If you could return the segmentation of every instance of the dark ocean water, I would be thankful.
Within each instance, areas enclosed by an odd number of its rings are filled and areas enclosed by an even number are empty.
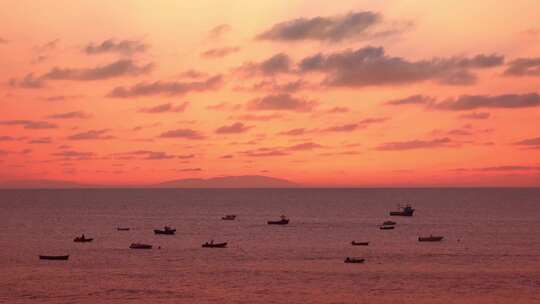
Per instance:
[[[481,303],[540,303],[540,189],[304,189],[258,190],[86,189],[82,190],[0,190],[0,303]],[[394,231],[380,231],[378,225],[389,218],[388,212],[402,202],[410,202],[417,210],[413,218],[391,217],[399,223]],[[202,249],[200,244],[210,239],[229,242],[229,249]],[[178,229],[176,236],[155,236],[151,230],[168,224]],[[37,254],[71,254],[69,261],[40,261]],[[289,226],[268,226],[265,221],[276,218],[285,213],[292,220]],[[446,236],[441,243],[418,243],[417,236],[431,234]],[[127,249],[132,242],[146,242],[162,248],[145,251]],[[96,239],[87,244],[73,243],[72,239],[81,233]],[[346,255],[366,258],[365,264],[344,264]],[[354,247],[349,244],[353,240],[371,242],[368,247]],[[236,221],[221,221],[221,216],[231,213],[239,215]],[[132,231],[118,232],[116,226],[130,226]]]

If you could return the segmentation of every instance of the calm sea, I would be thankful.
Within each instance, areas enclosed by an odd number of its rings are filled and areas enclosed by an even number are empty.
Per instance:
[[[0,303],[357,303],[540,303],[540,189],[297,189],[267,190],[86,189],[78,190],[0,190]],[[398,222],[395,230],[379,230],[379,224],[389,219],[388,212],[403,202],[410,202],[417,210],[413,218],[391,217]],[[199,245],[211,239],[230,242],[227,249],[204,249]],[[179,229],[174,236],[155,236],[151,230],[169,225]],[[288,226],[268,226],[265,221],[277,218],[284,213],[292,220]],[[418,243],[417,237],[431,234],[445,236],[441,243]],[[69,261],[41,261],[38,254],[60,255],[70,254]],[[151,250],[132,250],[128,248],[131,242],[143,242],[156,246]],[[91,244],[74,243],[72,238],[83,233],[95,239]],[[365,264],[346,264],[342,261],[347,256],[366,258]],[[371,242],[368,247],[352,247],[351,240]],[[221,215],[238,214],[236,221],[221,221]],[[131,231],[116,231],[117,226],[130,227]]]

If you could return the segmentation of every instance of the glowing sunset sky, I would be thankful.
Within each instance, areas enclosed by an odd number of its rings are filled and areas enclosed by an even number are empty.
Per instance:
[[[70,180],[85,183],[120,184],[146,184],[181,178],[204,178],[227,175],[264,175],[283,178],[307,185],[379,186],[434,185],[479,185],[540,186],[540,4],[536,1],[263,1],[144,1],[54,1],[4,1],[0,16],[0,64],[2,68],[0,91],[0,181],[28,179]]]

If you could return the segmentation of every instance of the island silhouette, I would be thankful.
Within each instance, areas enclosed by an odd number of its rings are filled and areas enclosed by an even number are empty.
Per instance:
[[[138,185],[121,184],[111,185],[87,184],[69,181],[40,179],[32,180],[16,180],[0,183],[0,188],[7,189],[59,189],[82,188],[287,188],[300,187],[301,185],[284,179],[258,175],[244,175],[242,176],[222,176],[205,179],[199,178],[191,178],[172,180],[154,184]]]

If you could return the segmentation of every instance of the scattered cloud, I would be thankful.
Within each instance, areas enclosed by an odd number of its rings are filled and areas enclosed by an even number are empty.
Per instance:
[[[257,148],[257,149],[240,152],[243,154],[250,157],[265,157],[284,156],[288,155],[290,154],[277,148]]]
[[[52,95],[54,96],[43,97],[41,98],[42,100],[54,102],[59,101],[64,101],[82,98],[84,96],[80,95]]]
[[[540,106],[540,95],[537,93],[529,93],[525,94],[514,94],[492,95],[464,95],[454,98],[447,98],[437,103],[435,98],[418,95],[411,96],[403,99],[399,99],[386,102],[386,104],[394,105],[415,104],[422,105],[431,110],[462,111],[475,110],[485,108],[524,108]],[[490,114],[481,112],[477,113],[474,112],[460,116],[461,118],[478,119],[484,119],[489,118]]]
[[[418,149],[426,149],[435,148],[448,147],[452,144],[452,140],[447,137],[442,138],[438,138],[430,140],[415,140],[396,142],[392,142],[384,143],[376,147],[375,149],[381,151],[396,151]]]
[[[237,122],[230,125],[222,126],[215,130],[216,135],[217,134],[233,134],[244,133],[254,127],[252,126],[247,126],[240,122]]]
[[[52,143],[52,139],[49,137],[41,137],[43,138],[38,138],[30,140],[28,143],[31,144],[48,144]]]
[[[359,124],[355,123],[351,123],[353,124],[348,124],[333,126],[322,130],[322,132],[350,132],[355,130],[359,128]]]
[[[358,124],[363,127],[365,127],[372,124],[376,124],[385,122],[389,120],[391,118],[385,117],[378,117],[374,118],[368,118],[361,120]]]
[[[334,41],[340,41],[346,39],[358,38],[381,21],[381,16],[377,13],[366,11],[352,12],[345,15],[334,16],[330,17],[299,18],[275,24],[269,29],[258,35],[256,38],[262,40],[290,41],[307,40]]]
[[[116,87],[107,95],[108,97],[125,98],[142,96],[159,95],[163,94],[171,96],[185,94],[191,92],[198,92],[211,90],[220,87],[223,81],[223,77],[219,75],[208,78],[204,81],[182,82],[177,81],[169,82],[158,81],[150,83],[139,83],[131,87]]]
[[[278,135],[296,136],[305,135],[309,131],[304,128],[296,128],[292,129],[278,133]]]
[[[218,58],[222,58],[234,53],[240,51],[240,47],[223,47],[219,48],[215,48],[209,49],[201,53],[200,56],[204,58],[211,59]]]
[[[456,98],[450,98],[433,105],[432,108],[440,110],[460,111],[471,110],[482,108],[523,108],[540,106],[540,95],[536,93],[529,93],[527,94],[508,94],[491,96],[493,95],[463,95]]]
[[[141,41],[135,40],[124,40],[116,41],[112,39],[108,39],[98,44],[91,43],[87,45],[84,49],[84,53],[91,55],[106,53],[113,53],[132,54],[140,52],[144,52],[148,49],[148,45]]]
[[[177,157],[174,155],[168,154],[165,152],[149,152],[144,159],[149,160],[159,160],[172,159]]]
[[[164,132],[159,135],[159,137],[164,138],[181,138],[194,140],[198,140],[206,138],[203,135],[197,131],[190,129],[174,129],[176,130],[171,130]]]
[[[45,81],[39,77],[35,77],[33,73],[29,73],[21,79],[19,80],[15,78],[11,78],[9,81],[9,85],[13,87],[28,89],[37,89],[45,87]]]
[[[192,69],[191,69],[183,72],[178,75],[181,78],[189,78],[196,79],[209,76],[208,75],[208,73]]]
[[[90,81],[107,79],[124,76],[136,76],[149,73],[153,69],[154,65],[151,63],[140,66],[136,65],[132,60],[119,60],[109,64],[90,68],[63,68],[55,67],[41,76],[37,77],[32,73],[27,74],[26,76],[19,80],[15,78],[10,79],[9,84],[13,87],[32,89],[44,88],[47,80],[61,80],[84,81]]]
[[[56,124],[50,123],[46,121],[42,121],[22,120],[8,120],[6,121],[0,121],[0,125],[18,125],[22,126],[26,129],[51,129],[59,127]]]
[[[462,168],[452,169],[451,171],[465,172],[469,171],[474,172],[500,172],[523,171],[540,171],[540,166],[517,165],[505,165],[501,166],[484,167],[478,168]]]
[[[195,157],[193,154],[185,155],[175,155],[160,151],[140,150],[133,151],[120,153],[111,154],[113,157],[117,159],[127,160],[136,158],[143,160],[157,160],[178,159],[187,159]]]
[[[519,171],[536,170],[540,170],[540,166],[532,166],[512,165],[507,165],[505,166],[486,167],[474,169],[480,171]]]
[[[233,89],[241,91],[256,91],[254,92],[265,91],[276,92],[289,93],[296,92],[308,88],[308,83],[301,79],[287,82],[283,83],[278,83],[275,79],[271,78],[273,79],[267,80],[266,79],[248,86],[237,86]]]
[[[540,137],[535,137],[537,138],[531,138],[525,139],[515,142],[514,141],[514,145],[523,146],[525,146],[529,148],[540,148]]]
[[[176,171],[185,172],[197,172],[202,171],[202,168],[182,168],[184,169],[179,169]]]
[[[213,38],[214,39],[219,38],[226,33],[231,31],[232,27],[230,25],[226,24],[221,24],[213,28],[209,31],[209,38]]]
[[[272,76],[281,73],[286,73],[290,71],[292,67],[292,60],[287,54],[283,53],[278,53],[267,59],[263,61],[259,62],[247,62],[242,65],[236,69],[236,71],[248,77],[259,74],[260,75],[268,76]]]
[[[415,105],[419,104],[426,105],[433,103],[435,100],[435,98],[429,96],[421,95],[414,95],[403,98],[390,100],[384,103],[387,105],[411,105],[409,104]]]
[[[274,114],[269,114],[265,115],[265,114],[258,115],[252,114],[248,114],[233,116],[229,117],[229,119],[237,120],[250,121],[266,121],[283,118],[281,117],[284,117],[278,113],[272,113]]]
[[[3,141],[15,141],[16,139],[14,137],[8,136],[0,136],[0,142]]]
[[[111,63],[91,68],[62,68],[56,67],[51,70],[42,76],[41,79],[50,80],[64,80],[87,81],[100,80],[123,76],[136,76],[144,74],[147,74],[152,71],[154,67],[153,63],[146,64],[141,66],[136,65],[131,59],[122,59]]]
[[[5,44],[9,43],[9,41],[1,37],[0,38],[0,44]]]
[[[91,117],[91,115],[86,113],[87,112],[79,111],[71,111],[73,112],[68,112],[55,114],[47,116],[47,118],[54,119],[86,119]]]
[[[48,52],[53,50],[57,48],[60,42],[60,39],[57,38],[57,39],[52,40],[45,43],[44,44],[35,46],[34,49],[38,52]]]
[[[469,119],[480,120],[487,119],[490,117],[490,113],[488,112],[471,112],[471,113],[460,115],[459,118],[465,119]]]
[[[311,142],[304,142],[306,143],[302,143],[290,146],[286,148],[286,150],[293,151],[303,151],[316,149],[324,147],[323,146],[319,144]]]
[[[50,154],[53,156],[60,157],[64,160],[88,160],[94,158],[95,154],[92,152],[83,152],[72,150],[65,150],[58,152]]]
[[[143,108],[139,110],[139,112],[155,114],[157,113],[174,112],[184,112],[187,107],[188,107],[189,103],[190,102],[185,102],[181,104],[177,106],[176,106],[171,103],[167,103],[148,108]]]
[[[187,154],[183,155],[177,155],[177,158],[180,159],[190,159],[195,157],[195,155],[193,154]]]
[[[336,107],[338,106],[334,107],[325,111],[325,113],[330,114],[346,113],[350,111],[350,109],[346,107]]]
[[[223,111],[228,110],[233,111],[240,110],[242,107],[242,105],[238,104],[231,104],[226,102],[222,102],[220,103],[207,106],[206,105],[206,109],[211,110]]]
[[[269,95],[251,100],[247,105],[247,108],[254,110],[284,110],[300,112],[308,112],[312,110],[317,104],[316,102],[303,99],[297,98],[288,94],[277,94],[275,95]]]
[[[351,132],[356,130],[365,128],[372,124],[375,124],[384,122],[388,120],[389,120],[389,118],[383,117],[379,118],[367,118],[362,120],[357,123],[353,123],[340,125],[335,126],[320,130],[322,131],[320,132]]]
[[[503,73],[503,75],[508,76],[540,76],[540,57],[536,57],[534,58],[519,58],[509,62],[507,68]]]
[[[299,64],[300,71],[305,73],[312,72],[320,72],[326,75],[323,84],[332,86],[356,87],[390,85],[399,85],[431,80],[444,84],[459,85],[465,85],[474,83],[476,76],[470,72],[474,69],[484,69],[502,65],[505,57],[493,54],[489,55],[480,54],[470,58],[465,57],[436,58],[429,60],[412,61],[399,57],[391,57],[385,54],[384,48],[367,46],[353,51],[349,49],[329,54],[320,53],[303,59]]]
[[[91,130],[74,134],[68,137],[69,140],[99,140],[112,139],[115,137],[107,134],[111,131],[108,129],[101,129],[99,130]]]

